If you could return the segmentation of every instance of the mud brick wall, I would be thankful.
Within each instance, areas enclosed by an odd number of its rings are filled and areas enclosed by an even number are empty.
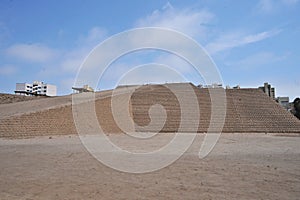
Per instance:
[[[226,95],[227,103],[225,123],[223,128],[223,132],[239,133],[243,132],[282,133],[300,133],[300,121],[261,91],[257,89],[226,89]],[[73,118],[72,109],[72,104],[50,109],[45,109],[37,112],[8,117],[0,119],[0,137],[22,137],[77,134]],[[166,122],[160,132],[174,132],[178,131],[181,118],[181,114],[179,102],[175,95],[169,89],[163,85],[145,85],[135,90],[130,100],[129,110],[134,122],[140,126],[146,126],[150,123],[149,109],[152,105],[159,104],[165,108],[167,116]],[[98,121],[105,133],[121,133],[122,131],[117,125],[112,114],[111,107],[111,97],[101,98],[95,101],[95,109]],[[203,133],[207,131],[210,124],[211,112],[211,101],[208,89],[202,88],[198,88],[192,85],[198,100],[200,111],[200,116],[198,132]],[[137,127],[133,126],[133,130],[140,131]],[[192,113],[194,108],[189,108]],[[187,119],[184,123],[190,123]],[[154,131],[145,129],[142,131]],[[32,101],[25,101],[30,104]],[[188,129],[183,132],[190,132]],[[120,96],[116,98],[122,98],[122,94]],[[217,124],[211,124],[212,127]]]

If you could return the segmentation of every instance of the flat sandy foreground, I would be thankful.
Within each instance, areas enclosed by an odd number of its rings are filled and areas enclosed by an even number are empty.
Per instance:
[[[193,144],[183,156],[172,164],[160,170],[154,172],[141,174],[131,174],[117,171],[106,166],[94,158],[83,146],[78,136],[74,135],[66,136],[38,137],[26,139],[16,139],[12,140],[0,139],[0,199],[129,199],[290,199],[300,199],[300,137],[296,135],[282,136],[259,134],[232,134],[224,133],[211,153],[205,159],[199,159],[198,154],[201,143],[203,139],[203,134],[198,135]],[[130,147],[130,142],[122,140],[121,135],[112,135],[111,137],[116,141],[120,140],[123,145]]]

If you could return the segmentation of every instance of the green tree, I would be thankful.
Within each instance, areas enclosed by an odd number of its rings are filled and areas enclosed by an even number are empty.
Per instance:
[[[294,114],[299,120],[300,118],[300,98],[296,98],[293,102],[294,110]]]

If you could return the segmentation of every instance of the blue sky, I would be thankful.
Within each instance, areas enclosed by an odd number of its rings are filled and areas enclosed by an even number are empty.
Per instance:
[[[95,46],[112,35],[132,28],[153,26],[170,28],[181,32],[193,38],[205,48],[216,64],[220,72],[225,85],[247,87],[258,87],[267,81],[276,87],[276,96],[289,96],[292,100],[300,94],[300,0],[295,0],[219,1],[215,0],[185,1],[166,1],[162,0],[146,1],[135,0],[85,1],[81,0],[73,1],[48,1],[28,0],[22,1],[0,0],[0,93],[13,93],[16,82],[30,82],[38,80],[57,85],[59,95],[69,94],[79,68],[84,59]],[[97,87],[103,89],[114,87],[117,83],[115,76],[125,71],[131,67],[152,62],[156,62],[177,67],[185,67],[181,60],[172,55],[156,51],[147,51],[149,52],[134,53],[118,60],[104,79],[102,84]],[[159,80],[166,82],[177,81],[165,72],[149,74],[147,69],[144,74],[138,73],[141,77],[145,76],[147,80],[158,77],[158,73],[162,76]],[[190,73],[184,78],[197,84],[202,82]]]

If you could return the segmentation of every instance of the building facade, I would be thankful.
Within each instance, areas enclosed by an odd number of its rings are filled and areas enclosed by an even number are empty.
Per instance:
[[[40,81],[35,81],[31,84],[32,83],[16,83],[16,87],[15,94],[23,95],[28,96],[56,96],[57,92],[57,89],[55,85],[47,84]]]
[[[287,110],[291,109],[291,106],[289,101],[289,97],[277,97],[276,100],[279,104]]]

